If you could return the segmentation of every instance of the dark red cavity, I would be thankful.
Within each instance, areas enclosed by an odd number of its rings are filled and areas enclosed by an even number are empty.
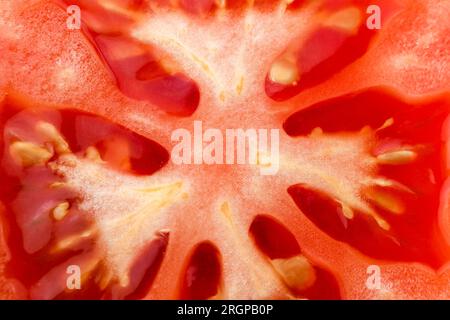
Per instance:
[[[294,185],[287,190],[304,215],[310,219],[317,227],[334,239],[347,243],[368,256],[379,259],[398,261],[419,261],[438,268],[444,261],[441,252],[435,249],[435,240],[443,241],[436,236],[436,226],[437,198],[428,204],[428,199],[404,199],[407,206],[407,213],[397,216],[378,208],[376,210],[391,224],[391,229],[387,231],[381,229],[373,218],[356,210],[353,219],[347,219],[343,214],[340,204],[329,196],[313,188],[303,185]]]
[[[362,21],[361,25],[355,34],[351,34],[336,28],[324,26],[318,26],[311,32],[306,40],[295,50],[297,59],[297,63],[301,75],[300,80],[295,85],[281,85],[271,82],[268,76],[266,79],[266,92],[268,96],[277,101],[283,101],[292,97],[307,89],[315,86],[329,79],[349,65],[359,59],[368,51],[370,44],[378,30],[371,30],[367,27],[365,19],[369,18],[369,14],[367,14],[367,8],[373,3],[365,0],[328,0],[322,2],[319,9],[320,14],[326,14],[330,15],[334,12],[348,8],[355,7],[359,8],[362,14]],[[382,13],[381,18],[383,23],[389,19],[393,14],[399,10],[399,6],[392,1],[381,0],[376,3],[381,9]],[[288,7],[295,10],[303,7],[306,1],[303,0],[299,1],[295,1]]]
[[[203,242],[197,245],[190,257],[182,278],[180,297],[181,299],[194,300],[201,300],[210,298],[216,295],[219,291],[222,271],[221,260],[221,256],[217,248],[209,242]]]
[[[170,71],[166,70],[152,53],[152,49],[135,42],[123,36],[116,36],[94,35],[93,38],[99,52],[112,72],[116,80],[121,91],[126,95],[133,99],[150,102],[166,112],[180,116],[188,116],[192,114],[198,106],[200,99],[200,92],[196,83],[179,71]],[[125,54],[130,51],[130,56]]]
[[[373,129],[379,128],[391,117],[398,116],[403,112],[409,109],[409,105],[393,95],[381,89],[374,88],[365,91],[354,93],[323,101],[303,109],[293,114],[285,121],[283,126],[285,130],[289,135],[294,136],[308,135],[315,128],[320,127],[325,132],[358,131],[364,127],[369,126]]]
[[[308,0],[294,0],[288,5],[288,9],[293,10],[297,10],[301,8],[306,4],[308,3]]]
[[[144,298],[150,290],[153,283],[160,268],[165,255],[169,239],[169,233],[163,233],[145,247],[133,264],[130,273],[141,278],[138,285],[132,294],[129,294],[125,299],[132,299],[132,300]]]
[[[372,14],[366,10],[374,3],[367,0],[329,0],[321,2],[319,13],[321,14],[325,13],[330,14],[346,8],[355,7],[359,8],[362,14],[362,22],[355,35],[335,28],[324,26],[317,26],[303,43],[294,44],[298,67],[300,72],[300,80],[296,83],[292,85],[282,85],[271,82],[268,76],[266,79],[265,88],[268,96],[277,101],[283,101],[299,94],[305,90],[318,85],[326,81],[365,55],[377,33],[378,30],[369,29],[366,22]],[[380,0],[375,4],[380,7],[381,13],[381,21],[382,25],[401,9],[398,3],[388,0]],[[288,7],[294,9],[302,8],[306,1],[295,1]]]
[[[294,96],[307,89],[315,86],[325,81],[365,54],[372,39],[376,32],[368,29],[363,23],[356,35],[350,35],[340,30],[325,27],[321,27],[312,33],[296,54],[300,75],[300,79],[296,84],[290,85],[282,85],[272,82],[267,76],[265,87],[267,96],[277,101],[284,101]]]
[[[285,258],[289,258],[294,256],[300,254],[301,250],[293,234],[279,222],[270,216],[260,215],[255,218],[250,227],[249,232],[250,235],[253,239],[260,250],[271,259]]]
[[[90,146],[95,146],[99,151],[103,161],[112,167],[119,170],[139,175],[149,175],[155,172],[161,168],[167,163],[169,156],[167,150],[157,143],[131,131],[124,127],[120,126],[100,117],[76,111],[65,110],[61,112],[62,116],[61,130],[63,135],[68,141],[73,152],[83,152]],[[123,157],[129,159],[130,168],[124,168],[123,166]]]
[[[180,71],[169,71],[164,69],[153,53],[153,49],[130,38],[127,34],[131,25],[136,22],[132,18],[104,8],[93,1],[79,0],[74,3],[81,7],[83,20],[86,26],[82,28],[85,34],[86,38],[90,40],[112,74],[123,94],[133,99],[147,102],[168,113],[180,116],[188,116],[195,112],[200,100],[200,92],[196,83]],[[137,1],[121,1],[121,7],[136,13],[143,13],[149,9],[147,1],[139,0]],[[182,0],[180,4],[194,11],[205,10],[207,3],[214,0],[203,0],[199,1]],[[68,3],[62,5],[65,9]]]
[[[268,215],[258,215],[252,223],[249,229],[249,234],[259,249],[270,259],[286,259],[301,254],[301,249],[295,237],[287,228],[274,218]],[[292,292],[297,295],[309,299],[318,299],[323,300],[340,298],[339,287],[335,278],[331,273],[324,269],[315,266],[316,280],[309,289]]]

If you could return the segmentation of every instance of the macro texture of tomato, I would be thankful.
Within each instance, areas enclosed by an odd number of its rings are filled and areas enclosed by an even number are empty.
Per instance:
[[[0,0],[0,299],[450,299],[450,157],[450,1],[444,0],[40,0]],[[201,122],[204,129],[279,130],[278,170],[272,175],[261,175],[261,169],[268,165],[266,155],[258,153],[256,164],[177,163],[172,160],[173,134],[180,128],[195,136],[195,123]],[[77,28],[77,11],[82,22]]]

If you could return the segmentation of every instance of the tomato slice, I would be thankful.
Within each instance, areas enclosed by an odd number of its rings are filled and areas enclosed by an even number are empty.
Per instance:
[[[380,1],[382,29],[367,30],[368,1],[187,1],[140,1],[118,0],[92,1],[19,1],[0,4],[0,67],[3,73],[0,82],[0,297],[41,299],[300,299],[447,298],[450,293],[448,286],[449,234],[449,71],[446,15],[450,8],[445,2],[417,1]],[[259,173],[267,163],[264,154],[258,154],[257,162],[237,165],[200,164],[178,165],[170,159],[171,135],[177,128],[194,137],[193,121],[202,121],[204,128],[224,133],[229,129],[279,130],[279,160],[276,174],[264,176]],[[82,13],[81,31],[67,29],[67,5],[78,4]],[[382,276],[381,288],[373,290],[367,284],[369,269],[378,266]]]

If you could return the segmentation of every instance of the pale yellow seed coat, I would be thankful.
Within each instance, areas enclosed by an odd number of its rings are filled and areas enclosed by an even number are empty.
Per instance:
[[[85,154],[87,159],[97,162],[101,162],[102,161],[101,156],[97,148],[91,146],[86,149]]]
[[[68,212],[70,205],[67,201],[61,203],[54,208],[52,212],[53,218],[58,221],[62,220],[68,213]]]
[[[354,7],[350,7],[339,11],[335,13],[325,20],[324,25],[328,27],[332,27],[341,29],[351,34],[355,34],[357,33],[362,21],[362,16],[361,12],[358,8]]]
[[[383,191],[379,190],[372,189],[367,191],[366,194],[367,198],[374,202],[377,206],[390,212],[396,214],[402,214],[406,211],[405,205],[402,201],[393,195]]]
[[[298,255],[291,258],[285,259],[276,259],[271,261],[275,269],[289,288],[297,290],[303,290],[309,287],[315,283],[316,277],[314,267],[310,263],[307,258],[302,255]]]
[[[272,82],[283,85],[295,85],[298,81],[300,77],[299,71],[294,57],[290,55],[284,55],[276,60],[272,65],[269,73],[269,77]]]
[[[70,148],[67,142],[61,135],[58,130],[55,126],[47,122],[39,122],[36,126],[36,130],[53,144],[56,152],[59,154],[63,154],[70,153]]]
[[[10,145],[9,150],[10,154],[16,163],[25,167],[37,165],[43,165],[47,162],[52,158],[53,154],[52,152],[40,146],[33,143],[29,142],[16,141]]]
[[[381,154],[377,156],[377,161],[379,164],[396,165],[401,165],[408,164],[414,162],[417,158],[418,156],[416,152],[411,150],[399,150],[395,151],[392,151]]]

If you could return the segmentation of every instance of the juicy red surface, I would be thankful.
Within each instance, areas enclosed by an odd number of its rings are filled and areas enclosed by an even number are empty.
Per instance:
[[[393,143],[423,146],[418,160],[412,164],[397,166],[380,165],[377,174],[400,182],[412,190],[413,195],[390,190],[406,204],[406,214],[396,216],[377,207],[377,211],[391,224],[391,231],[382,231],[372,218],[358,211],[352,221],[345,218],[336,200],[306,184],[293,185],[287,190],[304,215],[323,231],[336,240],[349,244],[366,255],[384,260],[422,262],[436,269],[449,259],[448,253],[440,251],[444,243],[437,225],[439,195],[444,179],[441,127],[449,112],[448,100],[437,100],[421,104],[404,100],[383,89],[371,89],[320,102],[293,114],[284,122],[284,130],[291,136],[306,136],[313,128],[320,127],[326,133],[355,132],[367,125],[376,130],[391,116],[395,119],[394,125],[377,131],[372,145],[368,146],[374,154]],[[171,64],[174,69],[169,70],[153,48],[135,42],[124,34],[133,21],[116,13],[112,13],[88,0],[73,1],[81,6],[86,25],[83,32],[92,43],[122,92],[132,99],[145,101],[171,114],[179,116],[191,116],[200,102],[200,91],[196,83]],[[154,142],[93,115],[67,110],[62,112],[62,133],[69,142],[73,151],[80,154],[90,145],[96,146],[108,166],[137,175],[150,175],[168,162],[168,151]],[[362,26],[356,35],[350,36],[336,30],[323,27],[314,28],[295,53],[301,76],[299,82],[291,86],[277,85],[266,79],[265,87],[267,96],[278,101],[284,101],[328,80],[365,54],[376,34]],[[29,254],[24,250],[21,226],[17,222],[15,202],[25,183],[3,164],[0,168],[0,188],[1,200],[5,207],[7,242],[12,258],[6,266],[6,275],[19,279],[26,287],[30,287],[53,267],[73,256],[92,247],[92,243],[87,243],[73,251],[55,255],[47,254],[48,246],[35,253]],[[186,299],[202,299],[211,298],[220,291],[222,277],[221,254],[212,243],[202,242],[186,258],[186,266],[180,280],[179,297]],[[249,231],[260,251],[270,259],[293,257],[301,252],[300,246],[288,227],[267,216],[257,216]],[[136,255],[130,272],[138,275],[140,283],[125,297],[130,299],[143,298],[151,287],[164,257],[169,235],[161,235]],[[295,294],[312,299],[340,299],[339,285],[332,273],[314,265],[317,279],[311,288]],[[194,18],[216,13],[217,7],[213,0],[157,0],[152,2],[169,6],[175,4]],[[100,291],[91,278],[81,292],[57,295],[57,299],[76,298],[111,298],[112,294]],[[370,1],[348,0],[325,0],[320,10],[331,12],[350,4],[365,7]],[[16,105],[9,103],[0,109],[0,128],[2,133],[7,121],[21,111]],[[149,0],[117,0],[128,11],[149,10]],[[242,9],[248,6],[247,0],[227,0],[227,8]],[[270,9],[274,2],[267,0],[255,0],[256,10]],[[52,237],[66,233],[66,225],[60,223],[52,231]],[[297,10],[309,1],[295,0],[287,9]],[[124,57],[120,54],[133,51],[137,54]],[[128,154],[130,167],[122,165]],[[100,22],[101,26],[94,32],[92,25]],[[4,150],[4,141],[0,138],[0,152]],[[82,220],[77,223],[81,226],[90,222]],[[383,5],[383,17],[387,16],[386,11]]]

